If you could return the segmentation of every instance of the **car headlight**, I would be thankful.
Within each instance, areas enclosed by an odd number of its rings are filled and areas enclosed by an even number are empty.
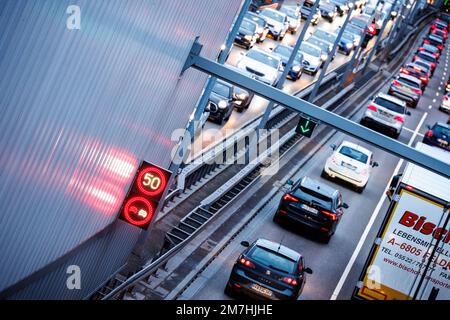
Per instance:
[[[322,54],[321,56],[321,60],[324,61],[326,61],[328,57],[328,55],[326,54]]]
[[[253,37],[250,35],[246,35],[244,38],[249,41],[252,41]]]
[[[237,99],[242,100],[244,100],[248,97],[247,94],[243,93],[240,93],[236,95]]]
[[[297,26],[297,23],[294,21],[290,21],[292,22],[289,22],[290,27],[294,27],[293,28]]]
[[[295,72],[299,72],[301,69],[302,68],[298,65],[294,65],[292,68],[293,71]]]
[[[265,30],[261,27],[258,27],[256,30],[257,33],[263,33],[264,31]]]
[[[351,49],[353,46],[353,44],[351,43],[347,43],[346,46],[347,49]]]
[[[221,100],[218,104],[218,107],[221,109],[226,109],[227,105],[227,102],[225,100]]]

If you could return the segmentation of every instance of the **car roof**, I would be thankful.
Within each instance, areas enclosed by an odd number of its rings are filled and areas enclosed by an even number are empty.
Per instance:
[[[278,60],[279,60],[281,59],[277,56],[271,53],[261,49],[254,47],[249,50],[248,50],[246,54],[247,54],[252,51],[255,51],[263,53],[277,59]]]
[[[418,79],[413,76],[408,75],[401,73],[397,76],[400,78],[403,78],[409,80],[418,84],[421,84],[421,80]]]
[[[297,261],[300,259],[301,255],[297,252],[283,245],[266,239],[260,238],[254,243],[259,247],[264,248],[278,253],[287,257],[292,260]]]
[[[318,50],[322,52],[322,49],[318,46],[312,43],[305,41],[306,42],[302,42],[301,46],[305,44],[307,44],[309,46],[313,47]]]
[[[306,176],[300,180],[300,184],[301,186],[311,190],[325,196],[333,199],[338,192],[338,190],[331,187],[323,183]]]
[[[372,156],[372,151],[371,151],[366,148],[361,146],[361,145],[345,140],[343,142],[342,140],[341,146],[346,146],[351,147],[351,148],[362,152],[370,156],[371,154]]]
[[[416,67],[421,68],[422,72],[426,72],[430,70],[422,70],[427,67],[425,67],[416,63],[417,62],[409,62],[411,63],[407,63],[406,66],[407,67],[411,68]],[[428,68],[426,69],[429,69],[429,65]]]
[[[406,103],[402,100],[399,99],[391,95],[390,95],[383,93],[379,92],[377,96],[383,99],[388,100],[394,103],[405,107],[406,105]]]

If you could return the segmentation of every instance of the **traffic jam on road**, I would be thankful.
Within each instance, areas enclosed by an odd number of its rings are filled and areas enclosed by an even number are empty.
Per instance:
[[[259,215],[208,267],[208,281],[202,281],[187,299],[222,299],[245,296],[260,299],[345,299],[351,295],[369,249],[368,245],[363,245],[366,239],[374,238],[389,204],[383,191],[390,184],[391,193],[396,193],[395,181],[411,192],[413,182],[399,182],[398,176],[404,169],[404,162],[366,143],[338,133],[327,140],[331,151],[322,145],[306,164],[286,181],[286,187],[277,200],[270,202]],[[450,109],[450,87],[449,48],[446,43],[450,20],[444,16],[432,20],[421,33],[405,56],[401,65],[381,87],[365,96],[358,111],[349,118],[355,122],[412,146],[424,144],[450,152],[450,129],[448,113]],[[321,1],[310,22],[311,26],[294,59],[287,76],[290,81],[283,89],[294,94],[303,88],[294,84],[305,78],[311,83],[332,53],[332,60],[343,64],[360,42],[365,49],[381,35],[384,18],[395,22],[396,9],[381,11],[363,1],[358,3],[340,39],[337,52],[333,53],[332,48],[342,25],[342,19],[353,5],[349,0]],[[246,13],[227,63],[235,66],[250,77],[272,86],[278,85],[281,73],[293,52],[294,35],[298,34],[309,14],[314,8],[314,2],[306,0],[301,7],[284,5],[279,8],[268,8]],[[229,100],[240,113],[244,103],[248,112],[255,106],[248,92],[230,94],[240,88],[232,87],[218,101],[215,90],[207,110],[210,120],[214,120],[217,112],[227,109]],[[381,289],[360,288],[355,297],[370,299],[410,299],[413,295],[404,292],[412,289],[405,284],[401,290],[393,280],[381,283]],[[444,267],[439,277],[441,295],[448,299],[450,276]],[[420,148],[448,163],[448,153]],[[431,196],[446,195],[438,200],[449,203],[448,185]],[[221,125],[230,120],[230,113],[223,113],[222,118],[217,122]],[[434,237],[444,240],[448,229],[442,228],[442,237]],[[239,117],[231,124],[239,129]],[[224,272],[231,272],[228,280],[221,276]],[[407,167],[411,175],[420,173]],[[420,294],[430,294],[424,288]]]

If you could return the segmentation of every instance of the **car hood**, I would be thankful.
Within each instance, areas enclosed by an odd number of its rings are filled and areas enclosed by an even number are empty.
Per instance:
[[[227,101],[226,100],[228,99],[224,97],[213,92],[212,92],[209,98],[209,102],[210,101],[217,104],[222,100],[223,100]]]
[[[259,76],[266,77],[276,77],[277,73],[278,73],[277,69],[271,67],[265,64],[253,59],[246,57],[245,57],[239,62],[238,67],[252,73],[254,73]]]
[[[266,17],[263,18],[267,21],[267,23],[273,26],[277,26],[282,29],[283,29],[284,25],[284,24],[273,19]]]
[[[321,62],[321,61],[320,57],[313,56],[302,51],[303,57],[304,60],[308,62],[310,63],[308,64],[315,66],[315,65],[319,65]]]
[[[252,35],[252,37],[254,33],[251,31],[247,29],[241,28],[240,27],[238,33],[244,35]]]

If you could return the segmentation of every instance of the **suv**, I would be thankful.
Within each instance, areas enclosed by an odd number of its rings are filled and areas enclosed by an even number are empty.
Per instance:
[[[280,58],[276,56],[256,48],[252,48],[246,53],[238,63],[237,66],[240,69],[245,70],[250,73],[251,73],[253,78],[269,85],[274,86],[276,85],[280,77],[280,71],[282,67],[282,63]]]
[[[276,40],[282,40],[286,34],[288,30],[289,24],[287,15],[279,11],[272,9],[263,9],[259,14],[259,16],[265,19],[268,25],[269,29],[269,34]]]
[[[233,100],[233,86],[221,80],[217,80],[213,88],[208,102],[207,109],[209,113],[208,119],[213,121],[221,125],[225,122],[228,121],[232,113],[234,107]]]
[[[227,284],[225,288],[225,294],[230,296],[234,293],[242,293],[258,299],[283,300],[297,300],[304,287],[306,279],[306,274],[312,274],[312,269],[305,267],[304,258],[297,252],[281,244],[264,239],[259,239],[252,244],[247,241],[242,241],[241,245],[247,248],[238,258],[233,267]]]
[[[423,138],[423,143],[433,146],[436,146],[444,149],[450,151],[450,125],[442,123],[436,123],[432,126],[427,126],[429,130],[426,133]]]
[[[420,80],[421,80],[421,85],[422,83],[421,89],[424,90],[429,81],[430,74],[423,68],[418,65],[414,63],[409,63],[400,69],[401,74],[402,73],[408,75],[410,75]]]
[[[235,43],[244,47],[247,49],[251,49],[256,42],[258,37],[256,32],[257,30],[258,25],[254,22],[248,19],[244,18],[240,26],[237,34],[234,41]]]
[[[245,18],[254,22],[257,24],[256,34],[257,36],[257,42],[263,42],[266,38],[269,31],[269,29],[266,20],[258,15],[252,12],[248,12],[245,14]]]
[[[301,76],[303,71],[303,55],[299,52],[297,52],[293,63],[288,73],[287,78],[294,80],[298,80]],[[293,52],[293,48],[289,46],[281,44],[279,44],[272,50],[272,54],[279,57],[282,61],[283,69],[289,60],[291,55]]]
[[[360,122],[364,126],[372,126],[380,129],[384,131],[388,131],[393,137],[398,138],[402,130],[405,120],[405,115],[412,115],[406,108],[406,103],[390,95],[379,93],[378,95],[372,98],[363,117]]]
[[[339,191],[308,177],[304,177],[294,184],[291,180],[287,182],[291,186],[290,190],[282,196],[279,206],[273,218],[273,222],[280,223],[287,220],[307,226],[319,232],[323,241],[327,244],[335,231],[344,213],[343,209],[347,209],[348,205],[343,202],[341,193]]]
[[[414,108],[417,107],[418,102],[422,94],[421,85],[421,80],[418,79],[412,76],[400,73],[391,83],[388,93],[390,95],[397,97],[406,102],[409,106]]]
[[[314,2],[309,1],[305,0],[300,10],[301,18],[305,20],[309,18],[308,17],[313,8]],[[314,25],[318,25],[320,17],[320,12],[318,8],[316,8],[316,9],[311,20],[311,24]],[[316,0],[318,1],[320,0]]]

